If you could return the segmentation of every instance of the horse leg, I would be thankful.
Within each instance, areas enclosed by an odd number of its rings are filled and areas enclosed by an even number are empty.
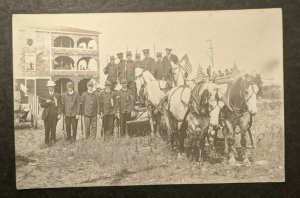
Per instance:
[[[246,164],[250,164],[247,153],[246,149],[247,151],[246,145],[247,147],[246,134],[247,130],[243,129],[242,131],[241,129],[241,141],[240,143],[242,148],[243,158],[243,163]]]

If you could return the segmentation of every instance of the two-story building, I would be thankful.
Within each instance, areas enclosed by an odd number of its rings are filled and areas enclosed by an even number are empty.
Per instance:
[[[75,88],[80,94],[85,91],[87,82],[92,79],[96,82],[99,82],[100,73],[99,72],[100,65],[99,58],[99,38],[100,32],[75,28],[61,27],[50,28],[38,27],[24,27],[14,31],[13,50],[13,71],[15,83],[15,92],[20,89],[21,84],[26,87],[28,93],[40,96],[47,90],[46,85],[47,81],[51,79],[56,82],[55,90],[59,93],[66,91],[66,83],[72,80],[75,84]],[[22,99],[26,101],[26,94],[22,95]]]

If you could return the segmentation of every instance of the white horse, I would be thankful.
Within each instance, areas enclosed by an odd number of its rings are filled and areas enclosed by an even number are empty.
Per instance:
[[[220,110],[225,104],[220,100],[224,96],[227,89],[227,84],[219,85],[212,83],[201,83],[192,88],[187,86],[175,87],[170,90],[167,94],[168,96],[168,103],[165,109],[164,115],[171,137],[171,143],[173,148],[174,138],[176,142],[177,140],[179,152],[183,152],[183,142],[185,131],[187,135],[192,142],[198,141],[198,146],[194,147],[197,154],[200,148],[199,145],[201,141],[202,143],[205,136],[209,125],[215,125],[219,124],[219,116]],[[194,157],[198,160],[199,158],[199,154]],[[182,122],[180,126],[178,126],[178,122]],[[186,126],[184,128],[184,121]]]

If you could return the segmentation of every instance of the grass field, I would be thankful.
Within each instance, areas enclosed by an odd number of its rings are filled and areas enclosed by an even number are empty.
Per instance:
[[[58,130],[57,134],[59,141],[50,148],[46,147],[43,143],[44,132],[42,127],[36,130],[22,129],[15,131],[16,158],[16,179],[18,188],[40,188],[63,187],[80,186],[135,185],[166,184],[205,183],[270,182],[277,182],[284,181],[284,132],[282,102],[280,99],[260,99],[258,103],[259,113],[255,116],[252,130],[256,144],[256,147],[252,154],[253,161],[249,167],[242,164],[230,165],[225,161],[213,164],[206,162],[202,165],[189,161],[186,157],[178,158],[166,142],[155,136],[151,136],[128,138],[128,137],[120,139],[116,137],[109,141],[105,142],[101,138],[99,134],[95,140],[85,140],[79,126],[78,131],[78,141],[74,144],[67,143],[63,138],[60,122],[58,125]]]

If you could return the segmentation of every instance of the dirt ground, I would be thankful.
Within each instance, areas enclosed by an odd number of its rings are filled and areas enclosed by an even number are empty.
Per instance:
[[[151,136],[128,138],[124,138],[120,139],[116,137],[105,143],[98,133],[96,140],[85,140],[80,129],[80,121],[78,129],[77,142],[73,144],[68,143],[64,140],[62,131],[61,122],[58,123],[57,130],[58,142],[51,147],[46,147],[43,142],[44,140],[44,132],[42,125],[38,130],[26,129],[19,129],[15,131],[16,165],[16,181],[18,189],[37,188],[74,187],[84,186],[133,185],[167,184],[216,183],[264,182],[279,182],[284,181],[284,138],[283,115],[281,108],[281,102],[273,100],[261,100],[259,103],[259,112],[254,119],[253,130],[256,146],[251,155],[254,160],[247,166],[241,163],[237,163],[233,165],[229,164],[226,160],[211,162],[206,162],[203,164],[192,162],[184,156],[179,158],[166,142],[155,136]]]

